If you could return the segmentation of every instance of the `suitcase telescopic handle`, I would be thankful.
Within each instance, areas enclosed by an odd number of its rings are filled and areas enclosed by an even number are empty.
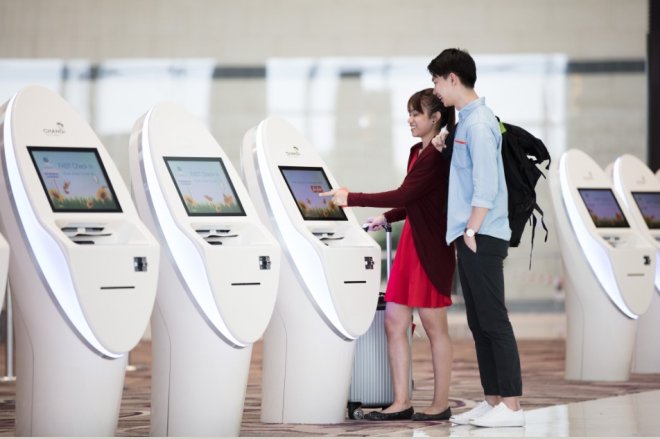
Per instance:
[[[392,244],[391,240],[392,228],[391,224],[387,223],[385,226],[386,234],[386,265],[387,279],[389,280],[390,276],[392,260]]]

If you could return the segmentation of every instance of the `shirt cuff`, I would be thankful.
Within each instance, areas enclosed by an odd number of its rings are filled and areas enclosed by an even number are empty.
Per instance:
[[[471,206],[476,207],[491,209],[494,207],[494,203],[491,201],[475,197],[474,197],[471,202]]]

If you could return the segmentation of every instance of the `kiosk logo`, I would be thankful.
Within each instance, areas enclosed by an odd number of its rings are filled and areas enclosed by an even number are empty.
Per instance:
[[[63,123],[57,121],[54,128],[43,128],[43,133],[49,136],[58,136],[62,135],[66,133]]]
[[[300,152],[299,148],[297,146],[293,145],[290,151],[287,151],[286,154],[289,157],[298,157],[301,155]]]

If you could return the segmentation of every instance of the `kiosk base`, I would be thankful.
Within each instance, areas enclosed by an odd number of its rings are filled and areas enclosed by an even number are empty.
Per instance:
[[[263,367],[263,382],[261,416],[261,422],[270,423],[330,424],[345,422],[355,342],[338,336],[321,317],[303,291],[287,260],[282,266],[280,281],[280,289],[274,314],[264,336]]]
[[[590,288],[585,278],[580,281],[582,291],[579,295],[569,275],[566,280],[566,308],[567,318],[566,363],[565,377],[570,380],[593,381],[625,381],[629,379],[637,321],[625,316],[613,306],[598,287],[596,280],[592,279],[593,284]],[[585,290],[592,290],[593,297],[589,294]]]
[[[655,374],[660,373],[660,347],[657,341],[660,330],[660,292],[656,290],[647,312],[638,319],[638,324],[636,342],[633,358],[632,373]]]
[[[239,436],[252,349],[252,345],[242,348],[231,347],[212,331],[201,317],[187,319],[188,331],[168,327],[157,301],[152,318],[152,349],[153,355],[152,388],[151,436]],[[179,291],[181,298],[186,299],[186,292]]]
[[[29,331],[18,303],[14,302],[14,312],[17,348],[16,354],[17,370],[16,397],[16,435],[21,436],[114,436],[119,416],[127,356],[116,359],[103,358],[89,349],[66,327],[54,329],[54,321],[59,321],[59,326],[67,326],[59,315],[52,317],[48,325],[30,326],[36,332],[46,331],[60,335],[56,340],[44,333],[38,334]],[[41,300],[49,303],[52,313],[58,314],[50,300]],[[41,294],[47,295],[42,289]],[[44,315],[44,321],[49,319]]]

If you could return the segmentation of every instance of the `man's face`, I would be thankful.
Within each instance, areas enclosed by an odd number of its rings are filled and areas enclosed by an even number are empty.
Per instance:
[[[442,101],[445,106],[450,106],[454,105],[452,100],[451,91],[452,91],[451,72],[446,78],[441,76],[433,75],[432,80],[434,87],[434,94]]]

